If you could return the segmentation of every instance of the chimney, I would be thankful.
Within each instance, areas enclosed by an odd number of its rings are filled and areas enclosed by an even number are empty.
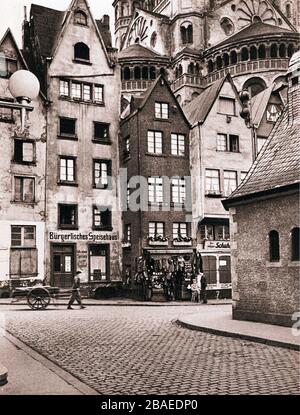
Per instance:
[[[111,29],[110,28],[110,19],[109,15],[104,14],[101,20],[101,22],[102,26],[107,30]]]

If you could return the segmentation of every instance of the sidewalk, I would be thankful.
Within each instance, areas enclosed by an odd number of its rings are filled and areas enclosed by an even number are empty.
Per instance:
[[[201,304],[188,301],[157,302],[147,301],[141,301],[132,299],[122,298],[113,298],[109,299],[103,299],[99,300],[93,299],[83,299],[83,303],[87,306],[192,306],[199,307]],[[27,305],[26,299],[13,303],[11,303],[11,299],[0,299],[0,305]],[[231,304],[231,300],[210,300],[208,304],[214,305],[218,305]],[[67,306],[68,303],[68,299],[60,299],[56,301],[56,305],[61,306]],[[51,306],[55,305],[51,301]]]
[[[30,348],[10,334],[6,332],[0,327],[0,348],[1,352],[0,363],[8,369],[8,382],[5,386],[0,386],[0,395],[82,395],[96,395],[96,392],[62,369]]]
[[[182,326],[189,329],[207,332],[228,337],[234,337],[242,339],[295,350],[299,350],[300,344],[300,336],[293,336],[291,328],[260,323],[234,320],[232,318],[232,310],[231,305],[223,305],[217,306],[209,304],[200,308],[198,312],[181,315],[177,321]]]

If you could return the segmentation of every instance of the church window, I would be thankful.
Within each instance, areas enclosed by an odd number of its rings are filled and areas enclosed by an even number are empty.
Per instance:
[[[229,18],[225,17],[221,19],[220,24],[223,30],[226,35],[231,35],[234,31],[234,25],[232,21]]]
[[[181,34],[181,38],[182,44],[188,44],[193,43],[193,25],[189,22],[185,22],[187,23],[183,23],[180,28]]]

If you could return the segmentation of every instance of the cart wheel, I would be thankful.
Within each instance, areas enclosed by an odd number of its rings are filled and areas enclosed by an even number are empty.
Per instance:
[[[27,297],[27,302],[30,308],[34,310],[42,310],[46,309],[50,302],[50,295],[47,289],[40,287],[38,288],[33,288],[29,293]]]

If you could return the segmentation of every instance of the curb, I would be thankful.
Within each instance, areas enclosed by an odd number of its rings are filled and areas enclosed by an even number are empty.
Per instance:
[[[3,336],[15,346],[23,351],[27,354],[32,358],[40,363],[59,377],[65,382],[70,385],[74,388],[78,390],[82,395],[100,395],[97,391],[84,383],[75,376],[60,367],[53,361],[49,359],[39,352],[22,341],[17,338],[8,331],[0,327],[1,331],[3,332]],[[1,371],[1,365],[0,368]]]
[[[84,303],[85,307],[94,306],[109,306],[140,307],[165,307],[169,306],[194,307],[198,307],[202,305],[197,303],[187,302],[180,303],[180,302],[175,303],[167,302],[144,303],[143,302],[131,303],[124,303],[108,302],[106,303]],[[0,301],[0,306],[18,306],[16,305],[27,306],[29,309],[27,302],[5,303]],[[226,305],[231,304],[231,302],[225,303],[216,303],[210,302],[209,305]],[[67,303],[58,303],[54,304],[50,304],[55,307],[58,306],[67,306]]]
[[[204,327],[185,322],[181,320],[177,319],[176,322],[179,326],[192,330],[204,332],[221,336],[226,337],[237,338],[243,340],[259,343],[271,346],[284,348],[292,350],[299,351],[299,345],[294,344],[280,341],[276,340],[268,339],[263,338],[245,334],[226,331],[212,328],[208,327]]]

